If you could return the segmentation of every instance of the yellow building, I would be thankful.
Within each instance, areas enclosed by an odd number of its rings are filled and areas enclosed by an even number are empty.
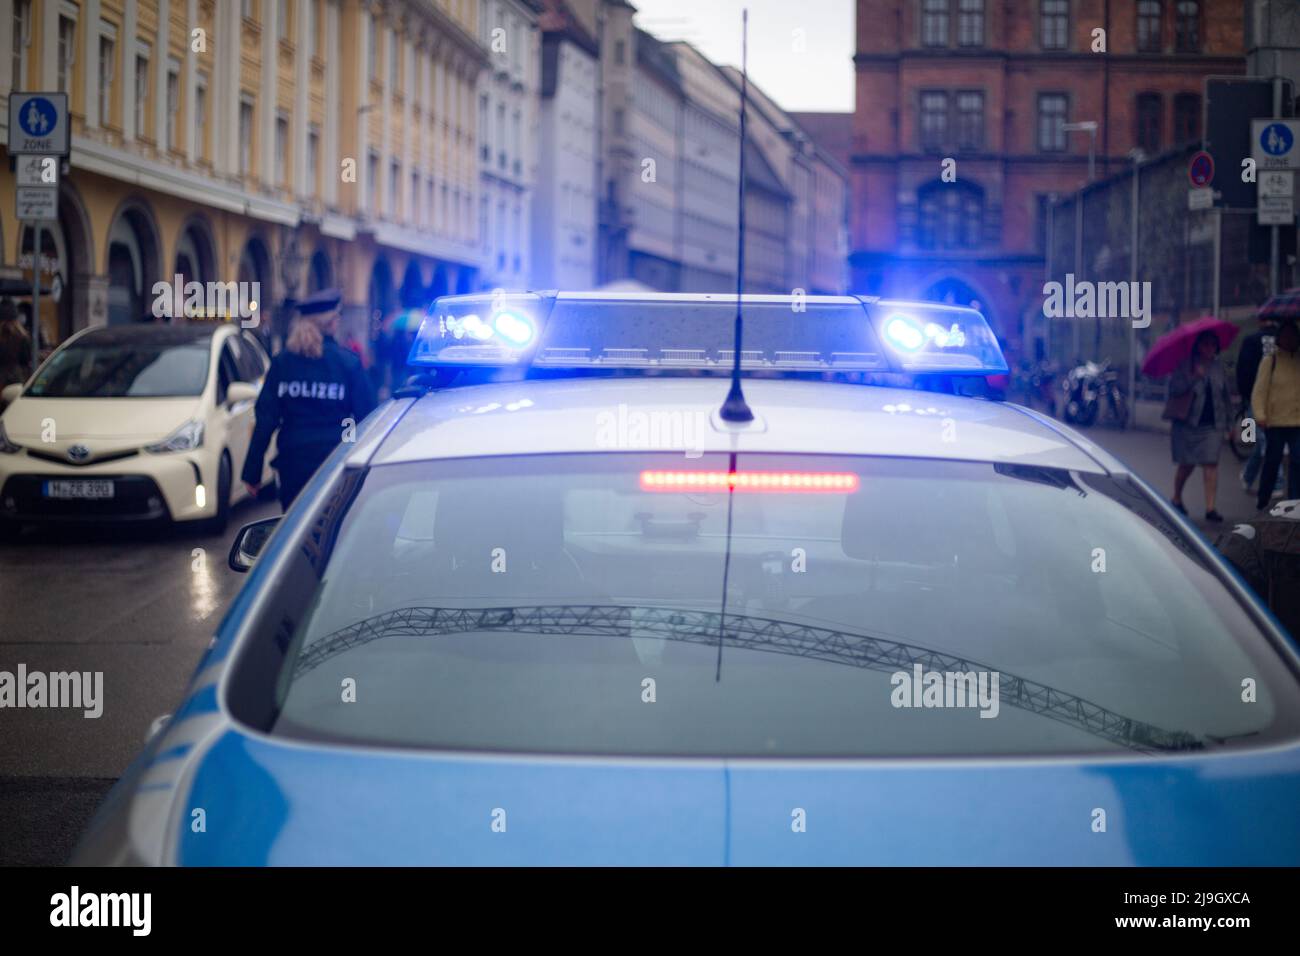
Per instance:
[[[138,320],[152,310],[156,282],[258,282],[262,320],[275,319],[284,300],[335,284],[343,289],[348,332],[366,341],[369,319],[445,292],[472,289],[484,255],[477,217],[476,83],[489,59],[478,39],[478,0],[4,0],[0,24],[0,156],[7,138],[9,91],[67,91],[72,121],[70,171],[60,183],[58,221],[44,226],[40,262],[47,284],[57,271],[64,292],[58,304],[41,309],[46,335],[56,341],[85,326]],[[15,173],[7,161],[0,164],[0,274],[31,277],[33,232],[14,220]]]

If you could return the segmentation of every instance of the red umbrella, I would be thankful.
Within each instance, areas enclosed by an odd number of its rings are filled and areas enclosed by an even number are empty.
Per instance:
[[[1156,341],[1144,359],[1141,370],[1143,375],[1159,378],[1170,375],[1190,357],[1196,339],[1207,330],[1217,335],[1220,350],[1226,349],[1240,332],[1238,326],[1226,321],[1208,316],[1181,325],[1166,334]]]
[[[1262,306],[1259,312],[1259,318],[1270,318],[1283,319],[1300,317],[1300,288],[1293,288],[1272,297]]]

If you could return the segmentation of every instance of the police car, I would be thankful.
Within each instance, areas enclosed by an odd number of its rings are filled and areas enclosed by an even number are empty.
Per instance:
[[[253,407],[270,362],[257,339],[235,323],[136,324],[94,328],[78,332],[56,350],[26,384],[6,387],[3,398],[10,403],[0,421],[0,537],[14,535],[22,525],[72,521],[154,521],[197,522],[213,535],[224,532],[232,504],[248,496],[243,484],[234,480],[244,464],[253,425]]]
[[[855,297],[744,297],[740,363],[736,363],[735,296],[560,294],[439,299],[425,319],[410,358],[426,377],[381,406],[320,470],[286,516],[245,527],[231,552],[231,567],[252,572],[199,665],[182,706],[156,734],[101,808],[73,858],[80,864],[1294,864],[1300,861],[1300,659],[1295,646],[1191,525],[1121,463],[1060,424],[1020,406],[957,395],[952,382],[1006,371],[987,323],[974,310]],[[742,371],[725,409],[729,370]]]

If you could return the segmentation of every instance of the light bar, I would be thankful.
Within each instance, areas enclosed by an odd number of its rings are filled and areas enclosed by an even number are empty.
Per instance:
[[[435,301],[422,322],[408,358],[408,364],[419,366],[459,365],[510,366],[525,364],[537,344],[541,319],[545,313],[547,300],[535,293],[491,293],[444,297]]]
[[[835,493],[846,494],[856,492],[859,486],[859,476],[855,473],[808,472],[665,471],[648,470],[640,473],[640,486],[643,491],[666,492],[722,492],[727,491],[781,493]]]
[[[611,293],[496,293],[440,297],[422,322],[408,361],[413,366],[529,367],[539,369],[701,369],[726,374],[733,365],[734,325],[737,302],[735,294]],[[756,370],[826,372],[919,373],[987,375],[1008,371],[996,339],[983,316],[973,309],[933,303],[880,300],[855,296],[745,295],[741,302],[744,320],[742,373]]]
[[[869,308],[881,337],[900,371],[914,373],[976,374],[985,375],[1004,373],[1008,370],[1001,348],[983,316],[974,309],[933,303],[880,300],[871,304]]]

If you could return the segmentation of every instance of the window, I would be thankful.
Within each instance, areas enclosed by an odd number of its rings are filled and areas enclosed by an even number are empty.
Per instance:
[[[930,47],[939,46],[947,46],[948,40],[949,0],[923,0],[922,25],[922,45]]]
[[[1162,0],[1138,0],[1137,7],[1137,48],[1139,52],[1159,52],[1161,48]]]
[[[984,144],[984,100],[983,93],[978,91],[965,91],[957,93],[957,146],[966,149],[981,149]]]
[[[625,41],[620,39],[615,43],[615,63],[618,65],[624,65],[626,55],[625,48]]]
[[[947,92],[939,91],[921,91],[920,96],[920,145],[923,150],[937,149],[942,147],[947,138],[948,102]]]
[[[983,194],[977,187],[956,183],[934,182],[919,190],[917,244],[924,249],[954,249],[978,247],[982,240]]]
[[[1162,106],[1160,93],[1140,93],[1136,99],[1136,115],[1137,119],[1136,140],[1138,146],[1149,155],[1159,153],[1161,146],[1161,118]]]
[[[76,43],[76,20],[60,16],[58,25],[57,72],[57,90],[67,93],[71,91],[75,61]]]
[[[137,54],[135,67],[135,131],[138,136],[147,136],[147,113],[150,65],[148,56]]]
[[[377,152],[372,150],[368,155],[366,172],[367,180],[367,208],[371,215],[375,215],[378,211],[378,199],[379,158]]]
[[[375,80],[379,79],[379,34],[380,26],[373,14],[367,18],[368,42],[368,62],[370,79]]]
[[[1176,51],[1181,52],[1200,52],[1200,3],[1196,0],[1179,0],[1176,7]]]
[[[317,0],[308,0],[307,7],[307,52],[310,57],[315,57],[318,52],[318,15]]]
[[[115,73],[115,44],[112,38],[105,36],[100,36],[99,43],[99,121],[101,126],[107,126],[111,124],[112,116],[112,86]]]
[[[1041,152],[1057,152],[1064,151],[1066,147],[1066,134],[1062,127],[1066,121],[1068,113],[1068,101],[1065,94],[1050,93],[1038,95],[1038,147]]]
[[[282,41],[287,41],[290,39],[289,8],[289,3],[285,0],[277,0],[277,38]]]
[[[389,31],[386,54],[388,69],[388,85],[395,92],[399,91],[399,58],[397,38],[396,33]]]
[[[1201,112],[1201,97],[1194,93],[1182,93],[1176,95],[1174,101],[1174,146],[1199,140],[1201,136],[1200,124]]]
[[[179,110],[179,67],[169,65],[166,86],[166,107],[167,111],[166,126],[166,141],[163,148],[172,149],[177,148],[176,136],[177,130],[177,117]]]
[[[30,43],[30,0],[15,0],[13,11],[12,42],[12,90],[19,91],[26,89],[26,53]]]
[[[481,139],[480,146],[480,156],[483,161],[490,161],[491,155],[489,112],[489,97],[485,94],[480,97],[479,108],[479,135]]]
[[[1040,46],[1046,50],[1063,50],[1068,48],[1069,6],[1069,0],[1040,0]]]
[[[318,174],[319,166],[319,156],[320,136],[318,127],[313,125],[308,128],[307,145],[307,173],[306,192],[310,195],[315,195],[319,188]]]
[[[418,170],[412,170],[410,176],[410,217],[412,222],[418,222],[418,213],[420,206],[420,176]]]
[[[252,149],[254,121],[254,105],[250,99],[242,99],[240,105],[239,129],[240,139],[240,173],[244,176],[251,175],[253,168],[253,153]]]
[[[395,217],[400,204],[398,194],[401,178],[400,164],[394,159],[390,164],[387,197],[389,217]]]
[[[288,154],[289,124],[286,116],[278,115],[275,122],[275,184],[279,186],[286,186],[288,182]]]
[[[982,46],[984,41],[984,0],[958,0],[958,44],[965,47]]]
[[[207,153],[206,121],[207,117],[207,77],[201,76],[197,79],[195,93],[195,131],[196,153],[199,159],[206,159]]]
[[[253,19],[255,15],[254,0],[241,0],[241,16],[246,19]]]

